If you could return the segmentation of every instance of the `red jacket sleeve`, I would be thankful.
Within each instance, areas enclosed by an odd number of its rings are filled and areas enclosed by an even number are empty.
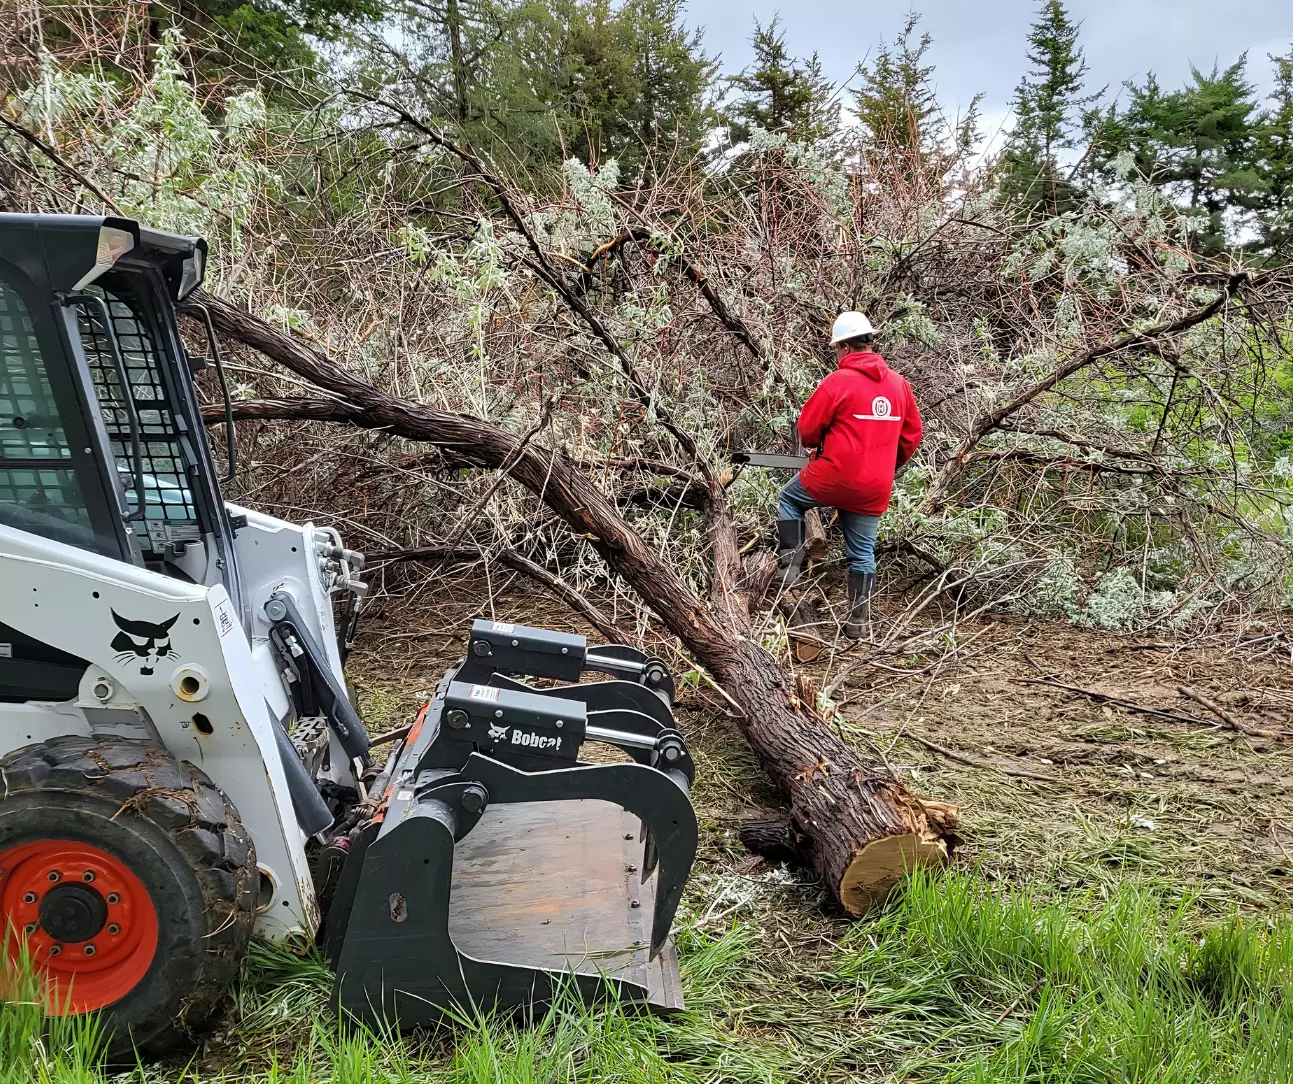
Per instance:
[[[922,437],[922,423],[914,394],[905,382],[907,403],[903,413],[896,466],[901,466],[912,457]]]
[[[801,444],[807,449],[814,449],[820,445],[833,420],[840,401],[838,390],[838,381],[832,379],[833,374],[823,381],[804,405],[798,420],[798,432]]]

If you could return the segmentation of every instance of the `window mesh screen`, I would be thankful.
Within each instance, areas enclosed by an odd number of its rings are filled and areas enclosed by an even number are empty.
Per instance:
[[[158,351],[149,326],[128,297],[91,287],[106,299],[129,382],[129,390],[140,421],[144,480],[144,524],[151,547],[159,551],[166,542],[197,539],[200,535],[195,507],[174,415],[159,366]],[[78,306],[80,333],[118,471],[127,481],[131,511],[139,507],[133,487],[133,464],[129,417],[99,310],[86,305]]]

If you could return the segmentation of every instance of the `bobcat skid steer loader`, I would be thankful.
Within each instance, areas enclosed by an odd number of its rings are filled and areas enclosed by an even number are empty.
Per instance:
[[[254,932],[271,940],[317,936],[336,972],[337,1006],[358,1017],[412,1027],[436,1020],[447,1006],[535,1006],[562,987],[666,1010],[682,1005],[669,928],[696,850],[696,823],[688,797],[693,763],[672,718],[673,681],[661,663],[627,647],[590,648],[582,637],[492,622],[474,624],[465,661],[450,670],[403,740],[373,748],[347,691],[343,665],[364,593],[362,556],[345,548],[334,528],[292,524],[223,502],[220,486],[237,468],[227,385],[209,314],[187,300],[202,279],[206,244],[111,217],[0,215],[0,966],[25,955],[48,979],[50,1012],[101,1013],[116,1051],[163,1051],[213,1018]],[[193,373],[209,363],[225,398],[228,477],[218,479],[199,415]],[[176,314],[205,329],[207,359],[186,352]],[[618,748],[622,760],[579,761],[586,741]]]

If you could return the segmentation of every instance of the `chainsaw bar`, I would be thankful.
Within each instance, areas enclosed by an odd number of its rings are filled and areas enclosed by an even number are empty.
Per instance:
[[[732,461],[737,464],[744,464],[752,466],[779,469],[798,470],[805,466],[809,463],[809,457],[805,455],[796,455],[767,453],[752,451],[740,451],[732,454]]]

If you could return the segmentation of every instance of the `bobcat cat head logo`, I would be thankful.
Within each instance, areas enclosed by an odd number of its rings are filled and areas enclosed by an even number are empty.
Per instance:
[[[113,610],[111,615],[120,631],[112,641],[111,646],[119,663],[126,663],[137,659],[141,660],[140,675],[151,676],[157,663],[164,658],[179,658],[178,654],[172,649],[169,631],[178,619],[178,614],[160,624],[123,618]]]

